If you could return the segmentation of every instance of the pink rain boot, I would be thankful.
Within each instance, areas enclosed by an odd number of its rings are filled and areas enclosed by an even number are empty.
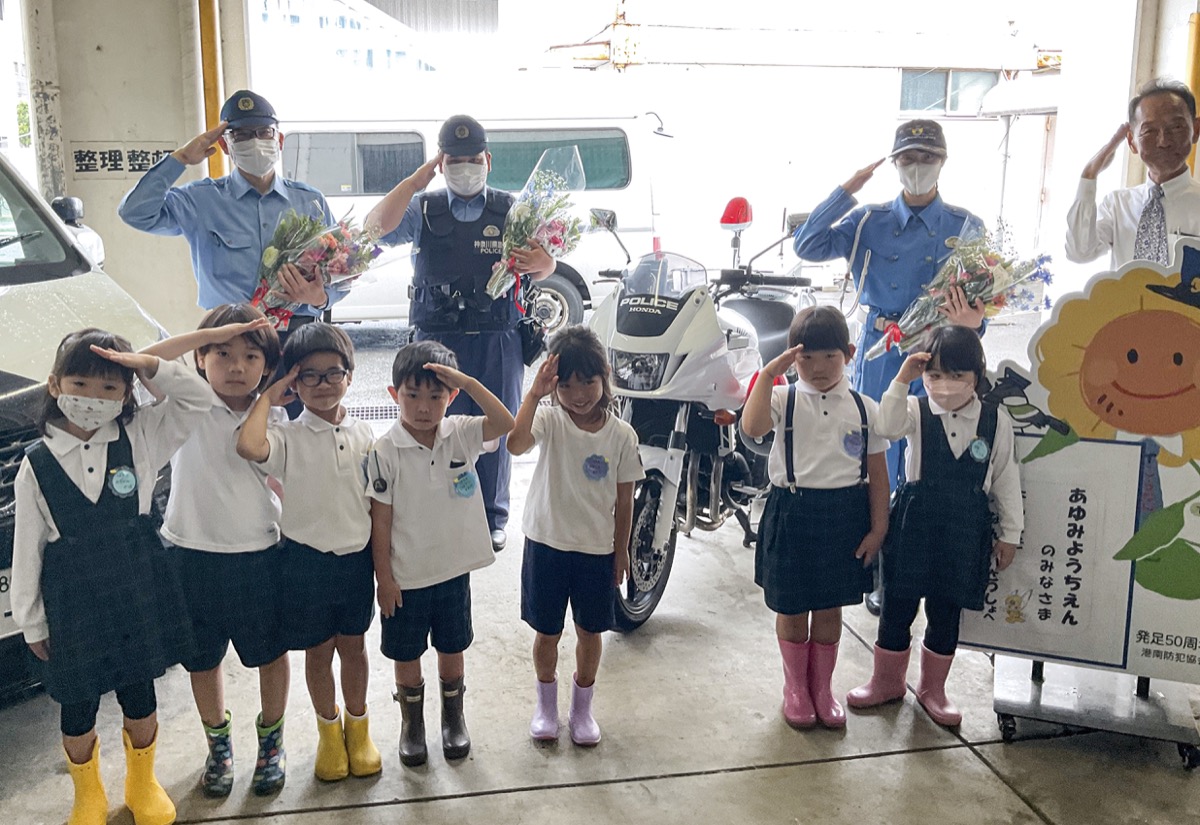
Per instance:
[[[559,723],[557,703],[557,683],[556,679],[549,682],[536,681],[537,691],[537,707],[530,725],[530,735],[534,740],[543,741],[552,741],[557,739]]]
[[[895,651],[885,649],[876,644],[874,648],[874,665],[872,677],[869,682],[850,691],[845,699],[851,708],[868,708],[904,698],[906,690],[906,674],[910,656],[910,649]]]
[[[943,655],[932,652],[922,644],[921,653],[921,671],[916,695],[918,701],[932,719],[940,725],[951,727],[959,725],[962,719],[961,713],[945,693],[945,683],[954,659],[954,655]]]
[[[778,639],[782,656],[785,682],[784,689],[783,716],[790,726],[803,729],[813,727],[816,723],[816,713],[810,696],[808,684],[809,656],[809,642],[797,643]]]
[[[568,723],[571,739],[576,745],[585,746],[592,746],[598,744],[601,739],[601,730],[592,715],[591,708],[594,689],[594,685],[585,688],[578,685],[574,674],[572,681],[573,687],[571,706],[569,712]]]
[[[831,680],[837,659],[839,647],[838,643],[826,644],[810,642],[810,654],[808,676],[808,686],[811,700],[820,723],[827,728],[843,728],[846,723],[845,711],[841,705],[833,696],[831,690]]]

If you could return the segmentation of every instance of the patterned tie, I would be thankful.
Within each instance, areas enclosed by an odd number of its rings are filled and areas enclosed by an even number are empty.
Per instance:
[[[1140,218],[1135,239],[1134,258],[1153,261],[1165,266],[1168,262],[1167,234],[1163,198],[1164,193],[1161,186],[1154,185]]]

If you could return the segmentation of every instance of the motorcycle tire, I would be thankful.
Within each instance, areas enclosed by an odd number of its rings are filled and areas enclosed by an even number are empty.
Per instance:
[[[652,473],[635,487],[630,548],[630,572],[625,583],[617,588],[614,629],[623,632],[632,632],[646,622],[658,605],[665,590],[674,559],[678,530],[673,526],[665,548],[656,554],[651,547],[658,518],[675,516],[659,513],[663,479],[658,473]]]

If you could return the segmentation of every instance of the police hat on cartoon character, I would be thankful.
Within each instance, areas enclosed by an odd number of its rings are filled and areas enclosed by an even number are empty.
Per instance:
[[[477,155],[487,150],[487,138],[486,131],[478,121],[468,115],[456,115],[449,118],[443,123],[438,136],[438,147],[447,157],[468,157]]]
[[[221,108],[220,119],[226,122],[229,128],[253,128],[278,125],[278,120],[275,111],[269,102],[260,95],[248,90],[239,90],[229,97]]]
[[[941,125],[935,121],[924,119],[907,121],[896,129],[892,152],[887,157],[892,158],[907,150],[913,149],[927,151],[942,157],[947,157],[946,141]]]
[[[1189,246],[1184,246],[1180,271],[1181,277],[1180,283],[1170,287],[1156,284],[1148,284],[1147,289],[1171,299],[1188,305],[1194,308],[1200,309],[1200,249]]]

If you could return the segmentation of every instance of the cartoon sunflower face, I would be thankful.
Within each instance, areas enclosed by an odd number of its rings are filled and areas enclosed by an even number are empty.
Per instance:
[[[1083,401],[1098,418],[1116,429],[1147,435],[1174,435],[1195,427],[1200,416],[1200,326],[1178,313],[1160,310],[1146,310],[1132,313],[1112,320],[1098,331],[1084,352],[1080,374],[1080,385]]]

